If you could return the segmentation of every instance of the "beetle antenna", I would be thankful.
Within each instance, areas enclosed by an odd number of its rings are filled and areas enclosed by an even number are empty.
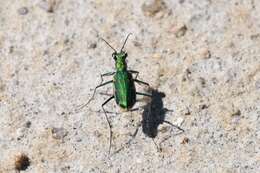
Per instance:
[[[102,40],[111,48],[116,52],[117,52],[116,49],[111,46],[106,40],[101,37]]]
[[[133,33],[129,33],[127,36],[121,49],[120,52],[122,51],[128,39],[128,37]]]

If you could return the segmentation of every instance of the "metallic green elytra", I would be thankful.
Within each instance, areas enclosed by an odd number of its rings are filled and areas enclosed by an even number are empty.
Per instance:
[[[113,55],[112,55],[115,61],[116,72],[113,79],[114,85],[114,94],[116,102],[121,108],[125,109],[129,110],[128,109],[132,108],[136,101],[136,92],[134,82],[132,75],[128,70],[127,72],[127,65],[126,63],[127,53],[122,51],[119,53],[113,53]]]
[[[114,92],[116,103],[122,108],[127,110],[131,108],[132,108],[136,101],[136,91],[133,78],[131,73],[125,70],[121,70],[123,71],[117,71],[115,75],[114,76]]]
[[[105,39],[101,38],[106,44],[114,50],[114,51],[112,55],[115,61],[115,67],[116,71],[103,74],[101,74],[101,84],[95,87],[94,91],[92,96],[86,104],[81,107],[83,107],[87,105],[94,97],[96,90],[96,89],[108,84],[113,83],[114,87],[114,95],[109,98],[102,104],[102,108],[109,126],[110,131],[109,148],[109,154],[110,152],[111,146],[112,132],[110,123],[108,119],[107,114],[104,108],[104,107],[110,100],[115,99],[116,103],[122,108],[126,110],[130,110],[134,105],[136,102],[136,95],[139,95],[151,97],[151,94],[137,92],[135,86],[135,82],[141,84],[145,84],[143,85],[149,86],[149,84],[145,82],[141,81],[137,79],[139,72],[137,71],[132,70],[128,70],[126,60],[127,56],[127,52],[123,51],[125,45],[128,38],[131,34],[128,34],[120,51],[118,53]],[[113,80],[108,81],[104,83],[103,82],[103,77],[106,76],[112,76],[113,74]],[[135,77],[133,77],[133,74],[135,74]]]

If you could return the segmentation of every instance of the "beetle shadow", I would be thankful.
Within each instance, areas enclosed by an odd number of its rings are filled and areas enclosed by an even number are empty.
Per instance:
[[[142,121],[138,124],[136,129],[134,133],[131,135],[131,139],[129,140],[121,147],[114,152],[113,155],[120,152],[122,150],[128,146],[129,146],[136,136],[138,132],[140,126],[142,126],[142,130],[145,135],[153,139],[157,136],[158,132],[158,129],[159,125],[165,123],[179,130],[180,132],[179,134],[184,132],[184,130],[178,126],[173,124],[170,122],[165,120],[166,113],[173,111],[164,107],[163,100],[163,99],[166,95],[164,93],[152,88],[149,88],[148,93],[151,93],[152,95],[151,99],[147,100],[146,103],[147,103],[144,107],[143,105]],[[160,151],[160,147],[156,144],[154,140],[153,141],[154,143],[159,151]],[[134,109],[130,111],[135,111],[140,109],[138,108]]]
[[[165,93],[164,93],[152,88],[151,88],[148,90],[152,95],[151,101],[147,103],[144,107],[144,110],[142,114],[142,123],[141,121],[142,129],[143,133],[147,136],[151,138],[155,138],[157,136],[158,132],[158,128],[160,124],[166,123],[177,129],[181,131],[181,133],[185,131],[181,128],[175,125],[170,122],[165,120],[166,113],[172,111],[164,107],[163,100],[164,97],[166,96]]]

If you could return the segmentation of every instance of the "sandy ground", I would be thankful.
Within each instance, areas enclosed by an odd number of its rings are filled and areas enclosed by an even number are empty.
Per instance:
[[[142,1],[95,0],[91,1],[83,0],[0,0],[0,169],[1,173],[23,172],[28,173],[90,173],[113,172],[186,173],[260,173],[260,1],[254,0],[168,0]],[[114,93],[112,85],[101,88],[89,105],[77,111],[77,108],[88,101],[96,85],[100,84],[100,74],[115,71],[112,55],[113,51],[99,38],[103,37],[119,51],[128,32],[132,33],[125,47],[128,54],[128,68],[140,72],[139,79],[150,83],[150,89],[141,85],[136,85],[138,92],[153,92],[153,101],[138,95],[138,101],[131,112],[122,112],[113,100],[105,106],[112,125],[113,134],[111,154],[108,156],[109,138],[109,128],[100,105]],[[163,121],[168,121],[181,127],[185,132],[171,126]],[[112,77],[105,77],[106,82]]]

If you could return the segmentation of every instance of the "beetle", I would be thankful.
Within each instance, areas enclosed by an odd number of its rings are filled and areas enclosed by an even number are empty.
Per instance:
[[[137,92],[135,87],[135,83],[141,84],[145,85],[149,87],[149,84],[138,79],[139,72],[134,70],[128,70],[127,66],[126,59],[128,55],[126,51],[124,51],[124,47],[131,33],[129,34],[128,34],[119,52],[110,45],[105,39],[101,38],[108,46],[114,50],[113,54],[112,52],[112,57],[115,61],[115,67],[116,71],[114,72],[110,72],[102,74],[101,75],[101,84],[95,87],[94,91],[92,96],[87,103],[80,108],[84,107],[89,104],[89,103],[94,97],[97,89],[104,86],[109,84],[113,84],[114,88],[114,92],[112,96],[105,101],[102,105],[102,109],[109,127],[110,132],[109,141],[109,154],[111,149],[112,135],[111,125],[109,120],[105,109],[104,106],[108,103],[113,99],[115,99],[117,105],[123,109],[127,111],[128,111],[133,107],[136,102],[136,96],[139,95],[143,96],[152,97],[152,95],[148,93],[145,93]],[[103,77],[105,77],[106,76],[113,76],[113,79],[103,83]],[[135,75],[135,77],[132,76]]]

